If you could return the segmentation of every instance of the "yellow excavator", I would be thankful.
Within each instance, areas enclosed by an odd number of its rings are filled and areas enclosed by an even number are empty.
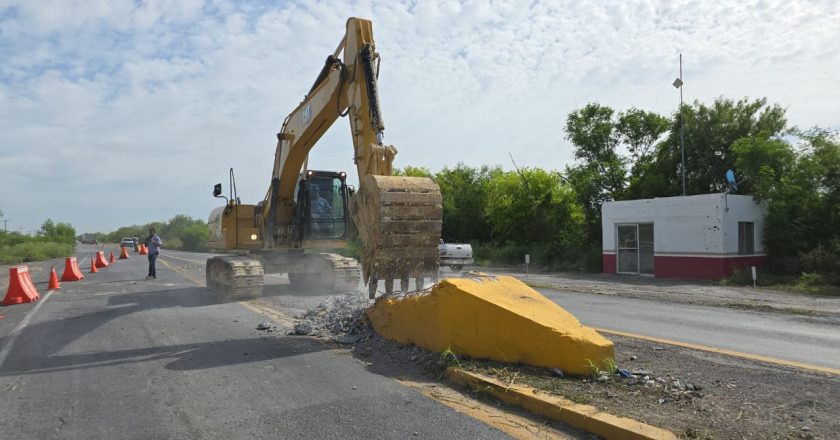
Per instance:
[[[236,194],[233,169],[230,176],[230,197],[222,196],[222,184],[215,184],[213,196],[227,198],[226,205],[213,210],[209,218],[209,248],[229,254],[207,259],[206,286],[234,298],[254,297],[262,293],[264,273],[287,273],[291,284],[332,291],[356,290],[362,276],[371,298],[375,296],[379,280],[384,280],[385,295],[393,294],[396,279],[400,281],[402,291],[408,291],[410,277],[420,289],[427,278],[436,279],[439,266],[439,244],[442,221],[442,203],[439,186],[429,178],[392,176],[392,165],[397,149],[383,143],[384,125],[377,85],[380,58],[375,49],[371,21],[352,17],[346,22],[346,33],[334,53],[327,60],[305,99],[286,117],[278,134],[271,181],[264,200],[256,205],[241,204]],[[308,170],[308,154],[336,119],[347,116],[349,121],[359,181],[358,192],[346,183],[346,172]],[[362,242],[360,269],[357,261],[328,251],[347,247],[350,217],[355,224]]]

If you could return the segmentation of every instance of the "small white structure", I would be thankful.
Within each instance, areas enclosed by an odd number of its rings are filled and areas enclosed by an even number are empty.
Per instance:
[[[764,208],[750,196],[727,194],[706,194],[702,195],[608,202],[602,205],[603,271],[607,273],[652,275],[657,277],[718,279],[731,276],[733,267],[760,266],[764,260],[762,238]]]

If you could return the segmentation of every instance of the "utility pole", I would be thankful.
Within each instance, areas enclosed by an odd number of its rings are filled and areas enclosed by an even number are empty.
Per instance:
[[[686,176],[685,157],[684,134],[683,96],[683,88],[682,57],[681,52],[679,55],[679,77],[673,82],[673,86],[679,89],[680,93],[680,104],[679,108],[680,126],[681,157],[682,191],[682,195],[686,196]]]
[[[685,156],[684,133],[684,125],[683,102],[683,88],[681,83],[680,89],[680,117],[681,125],[680,129],[681,145],[682,173],[682,195],[685,196],[686,194],[686,177]],[[680,52],[679,61],[679,70],[680,82],[683,83],[682,64],[682,55]]]
[[[7,232],[7,224],[9,220],[5,219],[3,220],[4,224],[4,232]]]

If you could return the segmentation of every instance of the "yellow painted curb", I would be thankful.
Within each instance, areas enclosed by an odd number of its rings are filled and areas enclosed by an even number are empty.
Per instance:
[[[597,435],[608,440],[676,440],[677,436],[669,431],[627,418],[615,416],[588,405],[577,404],[564,398],[543,393],[536,393],[534,388],[515,384],[508,385],[494,378],[465,371],[451,366],[446,372],[449,379],[457,384],[465,385],[490,394],[507,403],[519,406],[529,411]]]

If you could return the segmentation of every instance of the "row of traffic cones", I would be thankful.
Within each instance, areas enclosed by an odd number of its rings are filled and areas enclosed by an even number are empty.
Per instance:
[[[10,282],[5,297],[0,305],[4,306],[17,304],[34,302],[40,297],[31,279],[27,264],[10,267]],[[62,282],[81,281],[84,277],[79,268],[76,257],[66,257],[65,262],[65,268],[61,278]],[[106,260],[103,251],[98,251],[95,257],[91,257],[91,266],[90,273],[97,273],[99,268],[103,268],[116,261],[115,253],[111,250],[110,257]],[[59,290],[61,286],[54,266],[52,266],[49,279],[48,290]],[[122,246],[119,259],[129,259],[128,251]],[[140,253],[142,254],[146,247],[141,244]]]

